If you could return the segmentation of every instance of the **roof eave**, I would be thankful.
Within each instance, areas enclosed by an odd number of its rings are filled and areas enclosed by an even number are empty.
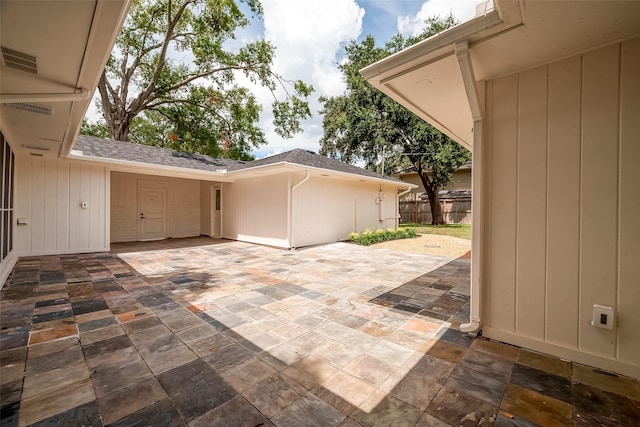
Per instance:
[[[417,185],[402,182],[391,179],[374,177],[345,172],[288,162],[280,162],[263,165],[227,172],[226,175],[236,179],[243,176],[250,177],[260,176],[287,171],[309,171],[313,174],[319,176],[324,176],[357,179],[362,182],[372,182],[380,184],[393,185],[403,188],[417,188]]]
[[[517,0],[496,1],[496,8],[396,53],[361,70],[361,74],[369,83],[472,152],[473,135],[473,116],[456,52],[456,45],[461,42],[477,43],[522,25],[521,9]],[[432,81],[424,75],[424,80],[437,89],[427,101],[422,97],[423,105],[418,105],[408,94],[406,89],[395,84],[409,74],[429,67],[437,70],[436,74],[447,76],[447,83],[437,79]],[[433,104],[437,104],[436,108],[430,108],[429,99],[434,99]],[[447,90],[443,93],[436,88],[445,86]],[[448,102],[441,102],[444,98]]]
[[[442,32],[394,54],[364,68],[360,72],[364,79],[375,85],[388,76],[389,71],[396,75],[397,70],[404,68],[409,64],[413,67],[420,67],[454,53],[455,45],[458,41],[476,38],[478,34],[489,31],[494,34],[505,29],[505,23],[496,9],[450,28]],[[516,24],[507,25],[510,26],[518,25]]]
[[[116,1],[98,0],[78,80],[78,87],[84,87],[89,88],[89,96],[85,100],[73,102],[72,113],[67,129],[58,154],[61,159],[68,156],[76,142],[80,131],[82,121],[89,107],[100,79],[132,4],[133,0],[120,0]]]
[[[220,172],[161,165],[101,157],[85,156],[72,150],[66,159],[97,163],[108,167],[113,171],[158,175],[162,176],[220,182],[232,182],[233,180],[228,177],[226,172]]]

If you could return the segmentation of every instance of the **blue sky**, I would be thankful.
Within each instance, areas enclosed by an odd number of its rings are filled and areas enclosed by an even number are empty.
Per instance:
[[[345,86],[337,66],[344,57],[344,47],[352,40],[360,40],[368,34],[374,35],[378,44],[382,45],[398,32],[408,35],[420,32],[426,19],[436,15],[445,16],[452,12],[458,21],[466,21],[475,15],[475,5],[484,0],[261,0],[264,13],[262,20],[257,21],[237,35],[236,42],[267,38],[276,48],[273,70],[289,80],[301,80],[314,86],[315,90],[310,100],[313,117],[303,123],[304,131],[289,139],[283,139],[275,134],[272,122],[273,117],[270,106],[274,98],[269,91],[253,84],[240,73],[237,78],[240,84],[251,87],[258,100],[263,106],[260,123],[265,133],[268,144],[253,151],[253,155],[260,158],[297,148],[302,148],[317,152],[322,134],[322,117],[319,113],[321,106],[318,101],[319,96],[335,96],[344,93]],[[100,117],[93,102],[86,116],[92,121]],[[94,99],[99,97],[97,90]]]
[[[320,95],[333,96],[343,94],[345,86],[337,66],[344,56],[344,46],[354,39],[360,40],[368,34],[374,35],[378,43],[382,45],[398,32],[405,34],[416,34],[422,29],[424,20],[435,15],[445,16],[452,12],[458,21],[466,21],[475,15],[475,6],[483,0],[262,0],[264,15],[262,22],[251,27],[245,37],[264,37],[276,46],[275,71],[289,79],[300,79],[313,85],[315,90],[310,103],[314,117],[303,124],[304,132],[285,140],[275,134],[271,123],[270,94],[259,88],[254,89],[264,107],[261,123],[269,143],[254,150],[253,154],[259,158],[297,148],[302,148],[317,152],[322,134],[322,117],[318,112],[321,108],[318,99]]]

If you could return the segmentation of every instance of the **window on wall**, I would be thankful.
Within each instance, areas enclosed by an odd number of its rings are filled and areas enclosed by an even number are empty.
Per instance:
[[[0,135],[0,149],[1,185],[2,194],[0,196],[0,261],[4,260],[13,248],[12,226],[14,221],[13,214],[14,209],[13,202],[14,179],[15,158],[10,146],[1,132]]]

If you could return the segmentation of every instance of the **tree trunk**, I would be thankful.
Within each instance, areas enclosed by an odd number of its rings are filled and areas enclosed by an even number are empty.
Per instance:
[[[422,166],[419,162],[414,162],[422,183],[428,196],[432,217],[431,225],[438,225],[445,224],[439,198],[439,187],[430,180],[427,172],[423,171]]]
[[[435,189],[430,186],[429,187],[425,187],[429,202],[432,216],[432,225],[440,225],[445,223],[439,197],[439,192],[437,186]]]
[[[108,125],[111,135],[112,139],[120,141],[128,141],[130,129],[131,120],[128,114],[121,109],[116,111],[111,117],[104,116]]]

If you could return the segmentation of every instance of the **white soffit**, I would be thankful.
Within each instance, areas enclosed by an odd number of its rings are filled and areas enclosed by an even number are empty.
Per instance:
[[[456,55],[452,53],[438,61],[431,64],[381,81],[381,90],[414,113],[469,149],[473,140],[473,122]]]
[[[471,149],[473,140],[472,131],[473,122],[460,70],[455,58],[455,43],[467,40],[476,81],[488,80],[551,62],[614,42],[640,35],[640,1],[586,1],[496,0],[496,9],[450,29],[361,70],[362,75],[373,85],[466,147]]]
[[[4,100],[0,105],[0,128],[16,152],[28,154],[34,146],[39,154],[56,157],[67,152],[75,140],[83,116],[89,104],[101,73],[132,0],[59,0],[55,1],[39,0],[30,1],[14,0],[1,0],[0,5],[0,43],[3,49],[0,65],[0,97]],[[24,58],[35,58],[35,62],[29,59],[29,71],[16,66]],[[24,102],[14,103],[15,98],[24,98]],[[17,61],[13,64],[11,56]]]

